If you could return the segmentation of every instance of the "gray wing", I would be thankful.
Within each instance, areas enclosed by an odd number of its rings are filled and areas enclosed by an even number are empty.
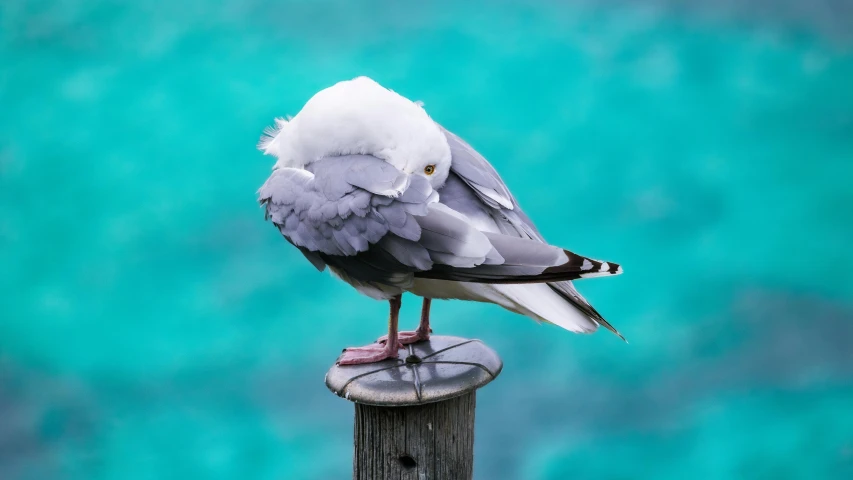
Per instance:
[[[487,234],[472,226],[467,217],[437,202],[438,196],[424,176],[405,174],[384,161],[371,156],[351,155],[323,159],[313,163],[306,169],[282,168],[275,171],[258,192],[267,216],[289,242],[296,246],[319,269],[331,264],[355,280],[407,288],[416,276],[474,282],[503,283],[543,282],[555,279],[577,278],[590,270],[588,260],[540,242],[497,234]]]
[[[491,164],[467,143],[459,137],[439,125],[447,140],[451,150],[451,171],[463,182],[467,185],[483,205],[489,207],[489,215],[495,218],[497,226],[501,232],[538,240],[545,241],[534,224],[522,210],[504,182]]]
[[[511,194],[509,190],[496,171],[487,160],[469,145],[456,135],[440,126],[449,144],[452,158],[451,169],[465,181],[477,194],[483,202],[493,208],[502,208],[510,210],[517,207],[517,203]]]
[[[539,241],[545,243],[544,239],[528,216],[524,213],[495,169],[485,158],[459,137],[439,125],[445,135],[451,150],[451,175],[441,192],[441,201],[454,209],[461,211],[470,217],[479,219],[480,223],[493,227],[499,232]],[[621,334],[594,309],[590,303],[579,294],[570,281],[548,283],[554,291],[598,323],[604,326],[624,340]],[[613,263],[599,262],[593,264],[596,273],[583,275],[579,278],[617,272],[608,270],[615,268]],[[605,264],[608,269],[600,269]],[[462,184],[470,188],[465,189]]]
[[[621,267],[614,263],[600,262],[538,241],[496,233],[483,232],[502,259],[499,263],[485,263],[467,268],[453,268],[437,263],[429,271],[417,272],[415,277],[477,283],[504,284],[543,283],[609,275],[621,273]]]
[[[340,267],[354,278],[365,281],[377,281],[391,286],[411,282],[411,271],[431,268],[432,264],[428,250],[416,242],[424,236],[423,230],[414,217],[428,215],[430,204],[436,202],[437,194],[423,177],[406,175],[382,160],[367,155],[349,155],[323,159],[313,163],[307,169],[283,168],[275,170],[259,191],[259,201],[265,208],[267,217],[288,241],[298,248],[320,271],[328,264]],[[387,261],[368,264],[357,262],[349,268],[340,259],[358,257],[369,250],[386,250]],[[479,249],[491,249],[484,238]]]
[[[273,222],[290,242],[302,249],[319,254],[348,256],[363,252],[390,232],[401,238],[415,240],[421,236],[420,226],[411,217],[426,214],[428,203],[436,201],[437,196],[426,181],[403,174],[387,163],[368,156],[334,157],[314,163],[311,169],[283,168],[275,170],[259,191],[259,200],[266,208],[266,217]]]

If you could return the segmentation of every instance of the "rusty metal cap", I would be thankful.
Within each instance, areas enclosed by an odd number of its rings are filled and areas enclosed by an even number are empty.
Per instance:
[[[479,340],[448,336],[432,336],[429,341],[412,344],[401,350],[399,359],[391,359],[366,365],[333,366],[326,375],[325,384],[336,395],[357,403],[382,406],[408,406],[440,401],[459,396],[482,387],[497,377],[503,366],[498,354]]]

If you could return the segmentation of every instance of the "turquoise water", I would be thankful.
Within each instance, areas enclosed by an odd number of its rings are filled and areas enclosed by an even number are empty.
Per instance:
[[[434,307],[435,332],[482,338],[504,357],[504,373],[478,396],[476,476],[482,479],[853,478],[853,94],[852,15],[801,2],[701,8],[690,2],[505,3],[283,2],[252,0],[145,2],[66,0],[1,3],[0,23],[0,479],[331,479],[350,475],[352,407],[326,391],[322,376],[343,346],[368,343],[383,332],[387,306],[359,295],[327,274],[319,274],[265,222],[254,198],[272,163],[253,147],[272,117],[295,113],[314,92],[340,80],[365,74],[413,99],[420,99],[434,118],[469,141],[494,163],[548,240],[589,256],[621,262],[625,276],[579,283],[579,288],[630,340],[628,346],[606,332],[584,337],[535,323],[490,305],[440,301]],[[404,297],[404,325],[416,324],[418,301]]]

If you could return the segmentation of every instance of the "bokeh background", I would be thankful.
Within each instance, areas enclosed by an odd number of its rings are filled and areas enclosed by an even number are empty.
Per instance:
[[[630,339],[627,345],[605,331],[586,337],[543,326],[490,305],[441,301],[433,307],[436,332],[481,338],[503,355],[504,374],[479,394],[475,477],[482,479],[853,479],[853,4],[840,1],[613,1],[439,2],[10,0],[0,3],[0,475],[1,479],[337,479],[350,475],[352,406],[327,392],[322,376],[344,346],[370,342],[385,329],[387,305],[359,295],[327,274],[318,273],[264,221],[254,195],[273,163],[253,148],[262,130],[276,116],[295,114],[313,93],[340,80],[366,74],[424,106],[434,118],[466,139],[491,160],[548,240],[588,255],[621,262],[627,272],[621,277],[580,282],[579,289]],[[404,297],[404,326],[417,324],[418,301]]]

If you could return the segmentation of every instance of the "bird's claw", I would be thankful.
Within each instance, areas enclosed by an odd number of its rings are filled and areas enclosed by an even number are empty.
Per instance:
[[[398,358],[399,354],[397,350],[392,351],[386,344],[377,343],[361,347],[351,347],[344,349],[336,363],[339,365],[352,365],[373,363],[392,358]]]

